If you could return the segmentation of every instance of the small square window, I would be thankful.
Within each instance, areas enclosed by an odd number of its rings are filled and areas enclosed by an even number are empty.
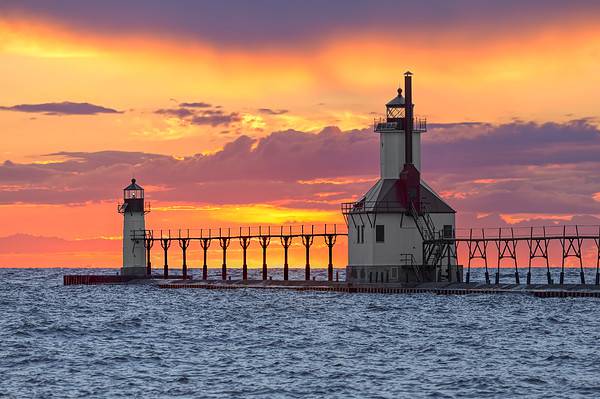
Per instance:
[[[452,238],[453,236],[453,226],[451,225],[444,225],[443,228],[443,238]]]
[[[384,225],[376,225],[376,242],[381,243],[382,241],[383,243],[385,238]]]

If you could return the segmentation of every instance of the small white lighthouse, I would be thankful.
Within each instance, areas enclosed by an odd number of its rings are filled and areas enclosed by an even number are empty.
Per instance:
[[[405,72],[405,98],[399,88],[397,96],[386,104],[386,118],[375,122],[374,131],[380,135],[380,179],[358,202],[341,204],[348,226],[348,263],[346,278],[348,282],[379,283],[440,281],[456,281],[461,279],[461,271],[450,251],[456,250],[441,239],[453,237],[455,226],[455,211],[430,187],[420,178],[421,160],[421,134],[426,132],[426,120],[413,115],[414,105],[412,101],[412,73]],[[443,260],[448,262],[442,267]]]
[[[136,179],[132,179],[130,185],[124,188],[124,202],[118,206],[118,212],[124,215],[123,234],[123,260],[122,275],[135,276],[146,276],[146,261],[144,244],[145,218],[145,214],[149,212],[145,206],[144,199],[144,189],[136,183]]]

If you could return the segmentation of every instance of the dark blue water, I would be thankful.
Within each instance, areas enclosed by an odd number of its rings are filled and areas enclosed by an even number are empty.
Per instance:
[[[524,295],[479,295],[463,296],[356,294],[255,290],[212,291],[200,290],[164,290],[142,285],[120,286],[61,286],[63,270],[0,270],[0,397],[195,397],[218,398],[241,397],[274,398],[521,397],[600,397],[600,300],[590,298],[540,299]]]

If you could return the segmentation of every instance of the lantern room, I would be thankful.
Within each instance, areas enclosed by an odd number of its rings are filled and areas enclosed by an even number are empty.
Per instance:
[[[402,95],[402,89],[399,87],[397,91],[398,95],[386,104],[386,116],[387,122],[402,122],[405,117],[405,99]]]
[[[124,189],[124,198],[125,200],[134,199],[143,199],[144,197],[144,189],[136,183],[136,179],[134,178],[133,178],[130,185],[125,188]]]
[[[118,205],[118,211],[121,213],[130,212],[128,213],[134,212],[149,213],[149,206],[144,204],[144,189],[136,183],[136,179],[135,178],[131,180],[131,184],[123,189],[124,193],[124,199],[123,203]]]

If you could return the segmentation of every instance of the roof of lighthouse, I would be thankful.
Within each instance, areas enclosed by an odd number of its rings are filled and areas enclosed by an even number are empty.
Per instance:
[[[399,179],[380,179],[365,195],[359,202],[365,202],[365,208],[370,208],[375,209],[379,208],[384,209],[392,206],[395,211],[402,212],[407,210],[399,208],[402,201],[402,187]],[[430,187],[421,179],[421,186],[420,191],[421,199],[421,203],[425,210],[430,213],[455,213],[456,211],[448,204]]]
[[[136,183],[136,179],[134,178],[133,178],[130,185],[124,188],[124,190],[143,190],[143,188]]]
[[[405,99],[402,95],[402,89],[400,88],[398,88],[397,93],[398,91],[398,95],[389,101],[386,105],[386,107],[393,106],[401,106],[405,105]]]

